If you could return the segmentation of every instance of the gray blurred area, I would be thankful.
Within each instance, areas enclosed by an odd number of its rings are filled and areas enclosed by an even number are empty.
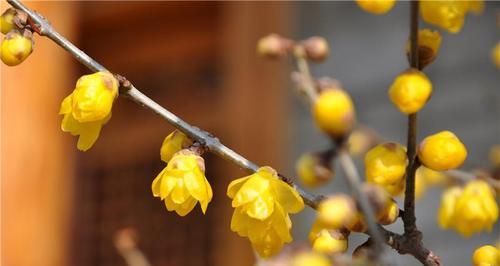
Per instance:
[[[296,39],[303,39],[315,35],[324,36],[329,42],[332,54],[325,63],[312,66],[315,77],[330,76],[339,80],[351,95],[356,106],[359,121],[372,127],[386,139],[406,143],[406,117],[397,111],[387,96],[387,89],[398,74],[409,67],[404,51],[409,29],[409,2],[399,2],[387,15],[377,16],[364,12],[353,2],[301,2],[297,4]],[[469,15],[460,34],[450,34],[441,30],[443,40],[437,61],[425,69],[434,86],[432,98],[418,116],[418,140],[442,130],[450,130],[456,133],[468,148],[469,154],[463,169],[470,169],[487,164],[489,148],[494,144],[500,144],[500,121],[499,108],[500,98],[499,73],[491,61],[491,51],[499,39],[500,30],[497,26],[497,16],[500,11],[500,2],[487,2],[485,12],[480,16]],[[428,190],[423,199],[417,202],[417,224],[424,234],[424,243],[441,257],[444,265],[470,265],[473,250],[480,245],[495,243],[499,236],[498,222],[492,233],[476,235],[466,240],[454,231],[443,231],[437,225],[436,216],[442,190],[435,188]],[[290,140],[289,174],[293,173],[295,160],[304,152],[322,149],[328,145],[328,140],[315,128],[308,108],[292,94],[289,99],[293,104],[289,131],[293,132]],[[315,216],[310,209],[294,217],[294,238],[304,240]],[[347,191],[340,168],[336,164],[337,178],[326,187],[310,192],[327,194],[332,192]],[[390,251],[398,265],[420,265],[411,256],[400,256]],[[354,233],[350,238],[350,251],[367,237]],[[403,228],[399,222],[389,228],[398,231]],[[364,171],[362,163],[358,161],[360,173]],[[420,26],[435,28],[421,21]]]

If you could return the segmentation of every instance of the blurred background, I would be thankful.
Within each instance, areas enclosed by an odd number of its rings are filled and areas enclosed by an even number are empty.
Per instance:
[[[386,139],[405,143],[406,120],[389,101],[386,92],[394,77],[408,67],[404,50],[408,34],[409,4],[399,1],[388,14],[381,16],[369,15],[352,2],[38,2],[27,2],[28,6],[41,12],[67,38],[115,73],[123,74],[146,94],[190,123],[215,134],[228,146],[260,165],[270,165],[293,177],[295,160],[304,152],[323,149],[329,142],[314,126],[308,108],[297,99],[290,81],[291,61],[284,60],[271,62],[255,55],[255,46],[259,38],[273,32],[296,39],[303,39],[315,35],[324,36],[330,42],[331,56],[324,64],[313,66],[314,75],[337,78],[354,99],[359,120],[373,128]],[[138,245],[153,265],[252,265],[255,260],[248,241],[230,231],[231,207],[225,192],[230,181],[246,173],[213,155],[207,154],[207,176],[214,189],[214,198],[206,215],[202,215],[198,207],[188,216],[180,217],[165,210],[164,204],[151,195],[150,184],[165,165],[158,156],[163,138],[174,129],[156,115],[120,97],[113,108],[113,117],[103,130],[99,139],[92,149],[84,153],[76,151],[76,139],[60,130],[59,104],[62,99],[71,92],[78,77],[90,73],[64,51],[47,39],[36,36],[35,52],[21,65],[14,68],[1,66],[1,217],[1,240],[2,265],[14,266],[105,265],[126,265],[113,244],[116,234],[126,227],[137,232]],[[468,16],[460,35],[443,33],[443,40],[438,60],[425,70],[434,85],[433,98],[419,115],[419,138],[444,129],[454,131],[468,147],[469,156],[463,169],[487,165],[488,150],[494,144],[500,143],[499,74],[491,60],[491,50],[498,40],[497,16],[500,8],[500,2],[488,2],[482,16]],[[442,257],[443,265],[468,265],[474,247],[495,242],[499,234],[498,223],[492,233],[478,235],[466,240],[454,232],[439,230],[435,218],[440,198],[440,189],[430,190],[417,204],[417,223],[423,232],[426,245]],[[304,241],[315,216],[312,210],[307,210],[292,217],[294,222],[293,235],[297,241]],[[339,169],[335,181],[313,193],[328,193],[347,190]],[[412,257],[390,252],[399,265],[418,265]],[[353,234],[350,241],[351,250],[364,240],[365,236]],[[390,228],[398,231],[402,225],[397,223]],[[7,8],[7,3],[1,2],[1,12]]]

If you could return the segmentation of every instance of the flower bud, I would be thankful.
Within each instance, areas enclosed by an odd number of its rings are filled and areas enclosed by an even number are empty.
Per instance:
[[[438,31],[433,31],[429,29],[421,29],[418,33],[418,65],[422,70],[426,66],[433,62],[437,56],[441,43],[442,38]],[[408,40],[406,47],[406,53],[409,60],[410,60],[411,48],[410,40]]]
[[[461,141],[450,131],[443,131],[436,134],[426,137],[420,144],[418,148],[418,157],[422,163],[422,164],[431,169],[438,171],[442,171],[456,168],[462,165],[467,156],[467,150]]]
[[[387,225],[391,224],[395,222],[399,216],[399,208],[397,204],[394,200],[391,200],[389,204],[387,204],[387,207],[381,212],[377,218],[378,218],[378,222],[383,225]]]
[[[13,20],[16,14],[17,13],[15,9],[11,8],[8,8],[0,17],[0,30],[2,34],[6,34],[14,28],[14,25]]]
[[[265,56],[269,58],[279,58],[283,57],[291,51],[294,43],[290,40],[282,37],[276,34],[271,34],[267,36],[262,38],[258,41],[257,48],[257,53],[260,55]]]
[[[323,61],[328,57],[329,53],[329,47],[327,42],[325,38],[316,36],[314,37],[308,38],[308,39],[302,42],[307,59],[311,60],[312,61],[319,62]]]
[[[160,151],[161,160],[168,163],[168,162],[176,152],[180,151],[181,149],[186,148],[193,144],[193,141],[190,139],[183,133],[177,130],[175,130],[166,137],[163,142]]]
[[[329,161],[325,161],[319,154],[313,153],[306,153],[301,156],[298,160],[296,164],[296,169],[298,176],[303,184],[308,187],[316,187],[322,185],[331,180],[333,176],[333,172],[331,168],[331,164]]]
[[[31,53],[33,49],[33,41],[31,32],[27,30],[22,34],[16,30],[11,30],[5,37],[1,45],[0,58],[6,65],[10,66],[14,66],[18,65],[24,61]]]
[[[415,113],[423,108],[425,104],[429,99],[432,93],[432,84],[425,74],[415,69],[409,69],[398,76],[394,81],[389,89],[388,93],[391,100],[402,113],[409,114]]]
[[[317,220],[313,225],[310,232],[308,237],[313,249],[314,250],[320,253],[328,254],[341,253],[346,251],[348,247],[348,242],[347,238],[350,233],[346,230],[332,230],[327,229]]]
[[[354,106],[349,95],[344,90],[336,88],[338,89],[331,89],[322,91],[313,106],[313,116],[317,126],[324,132],[332,137],[339,138],[350,132],[354,126],[356,121]]]
[[[394,5],[396,1],[394,0],[356,0],[356,2],[360,8],[367,12],[379,15],[384,14],[391,10]]]
[[[408,161],[405,149],[402,145],[394,142],[387,142],[376,146],[365,155],[365,173],[368,182],[380,185],[388,185],[397,183],[404,177]]]
[[[474,266],[499,266],[500,264],[500,254],[499,250],[495,247],[491,245],[485,245],[480,247],[474,251],[472,261]]]
[[[345,195],[336,195],[328,198],[320,202],[318,209],[318,218],[319,222],[323,224],[326,228],[333,229],[339,229],[347,225],[352,223],[355,218],[356,210],[356,206],[354,201],[349,196]]]

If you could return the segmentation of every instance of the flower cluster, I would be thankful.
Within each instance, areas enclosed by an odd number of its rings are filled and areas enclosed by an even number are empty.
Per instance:
[[[28,29],[21,29],[16,26],[14,22],[15,16],[20,16],[22,12],[18,12],[16,9],[8,8],[0,17],[0,30],[5,37],[0,46],[0,58],[4,64],[11,66],[15,66],[20,64],[32,53],[34,44],[32,32]]]
[[[76,87],[73,92],[62,101],[59,113],[64,116],[61,125],[62,130],[73,135],[79,135],[79,139],[77,145],[78,149],[84,151],[88,150],[94,144],[98,137],[102,126],[107,123],[111,116],[111,111],[113,103],[118,94],[118,82],[112,74],[108,72],[98,72],[93,74],[82,76],[77,82]]]
[[[235,208],[231,222],[231,230],[238,233],[241,237],[248,237],[253,247],[261,257],[269,257],[280,251],[284,244],[292,241],[292,237],[290,231],[292,224],[288,214],[293,213],[297,213],[303,209],[304,203],[298,192],[284,182],[279,179],[275,170],[269,167],[262,167],[255,174],[232,181],[228,187],[227,194],[232,200],[232,207]]]
[[[456,186],[447,189],[443,194],[441,204],[438,215],[438,222],[441,227],[445,229],[449,228],[453,228],[465,237],[469,237],[473,234],[486,229],[490,231],[498,218],[498,207],[495,198],[495,192],[486,182],[479,180],[470,181],[464,188]]]
[[[205,172],[204,159],[193,151],[185,149],[174,154],[168,162],[167,166],[162,170],[154,180],[152,184],[152,191],[154,196],[164,200],[168,211],[175,211],[178,215],[183,216],[187,215],[195,206],[199,202],[203,213],[205,213],[208,205],[212,199],[213,193],[210,185],[205,176]]]

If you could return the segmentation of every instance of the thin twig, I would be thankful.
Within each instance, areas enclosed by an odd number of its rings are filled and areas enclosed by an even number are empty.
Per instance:
[[[416,156],[417,121],[417,113],[408,115],[407,153],[409,162],[406,171],[406,185],[404,203],[404,214],[403,218],[404,224],[404,231],[407,235],[412,234],[417,231],[416,225],[415,206],[415,172],[419,165]],[[410,64],[412,68],[418,68],[418,17],[419,1],[410,1]]]
[[[375,218],[374,211],[366,195],[362,193],[361,188],[361,184],[358,172],[354,163],[347,150],[344,148],[339,152],[339,157],[340,163],[345,173],[346,178],[348,182],[347,182],[356,199],[357,199],[366,221],[368,225],[369,232],[374,241],[374,255],[378,255],[383,252],[383,247],[380,243],[384,243],[383,239],[379,231],[379,227],[377,223]]]
[[[309,65],[307,60],[305,56],[305,52],[303,46],[296,46],[294,52],[294,56],[296,60],[297,67],[303,79],[302,87],[304,91],[308,97],[311,103],[314,103],[318,96],[317,90],[314,84],[313,78],[310,72]]]
[[[222,144],[217,138],[206,132],[189,124],[148,97],[141,92],[131,83],[127,81],[121,84],[126,88],[121,91],[122,96],[125,96],[140,105],[150,110],[163,118],[168,122],[194,140],[199,142],[204,145],[212,152],[222,158],[239,166],[243,169],[249,172],[254,172],[258,170],[259,166]],[[93,71],[107,71],[106,68],[93,59],[69,41],[55,30],[47,20],[37,13],[27,7],[18,0],[6,0],[12,6],[27,13],[30,19],[36,24],[38,33],[42,36],[46,36],[74,56],[77,60],[88,68]],[[321,197],[316,197],[309,194],[292,182],[291,179],[283,177],[283,179],[298,191],[306,204],[313,208],[317,206]]]

